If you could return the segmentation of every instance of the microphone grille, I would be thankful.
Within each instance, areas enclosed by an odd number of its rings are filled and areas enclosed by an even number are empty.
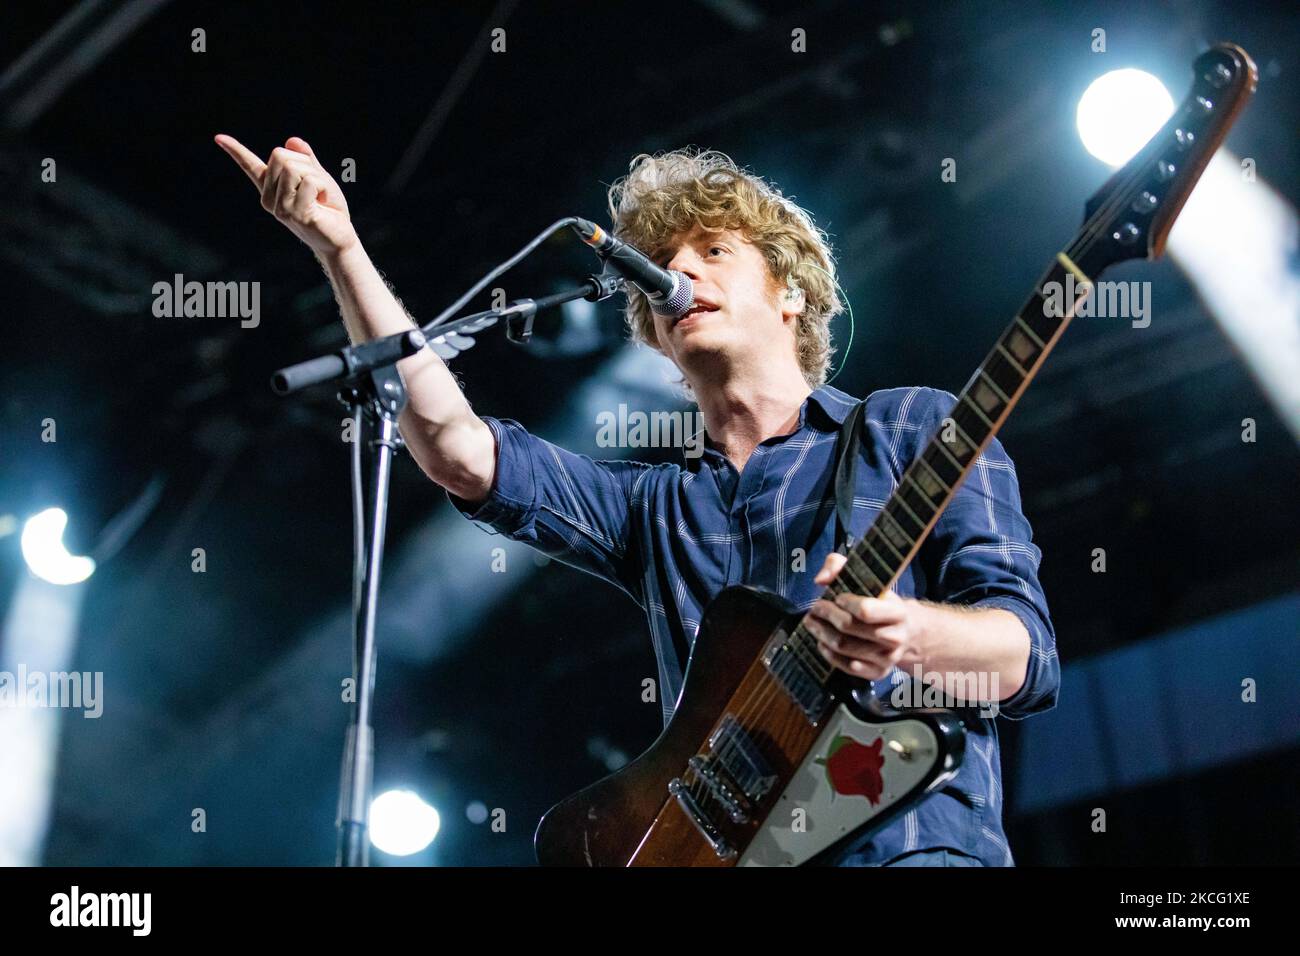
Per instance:
[[[648,298],[652,312],[678,319],[690,309],[693,298],[693,286],[690,278],[683,273],[675,270],[668,270],[676,281],[673,290],[665,296]]]

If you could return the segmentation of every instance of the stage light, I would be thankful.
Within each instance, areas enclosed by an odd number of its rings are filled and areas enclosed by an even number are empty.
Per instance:
[[[394,856],[408,856],[427,848],[440,830],[440,818],[436,809],[409,790],[390,790],[373,799],[370,810],[369,831],[372,844],[381,851]]]
[[[1174,102],[1169,92],[1157,78],[1141,70],[1126,68],[1106,73],[1092,83],[1080,99],[1076,117],[1078,130],[1084,145],[1093,156],[1114,167],[1121,166],[1140,150],[1170,117],[1174,110]]]
[[[1223,147],[1212,158],[1169,235],[1167,247],[1171,258],[1185,271],[1204,304],[1254,376],[1261,392],[1269,399],[1296,441],[1300,442],[1300,284],[1300,219],[1295,208],[1258,174],[1253,157],[1239,158]],[[1248,399],[1234,422],[1254,416]]]
[[[40,866],[53,809],[53,792],[59,765],[59,737],[61,724],[71,709],[61,706],[19,706],[0,706],[0,836],[0,866]],[[42,573],[20,575],[0,627],[0,680],[5,674],[10,682],[23,668],[28,675],[65,675],[73,665],[81,619],[80,611],[88,589],[83,586],[60,586]],[[53,533],[47,533],[38,521],[30,536],[26,528],[22,533],[22,549],[30,565],[50,540],[56,542],[67,518],[59,512]],[[82,706],[80,719],[96,719],[95,711]],[[61,703],[50,698],[46,697],[46,704]],[[14,687],[23,690],[23,678]],[[94,681],[93,674],[83,678]]]
[[[66,585],[79,583],[89,578],[95,569],[95,563],[90,557],[71,555],[63,544],[62,536],[68,521],[68,515],[60,508],[49,508],[28,519],[24,526],[20,540],[21,550],[31,572],[38,577],[53,584]]]

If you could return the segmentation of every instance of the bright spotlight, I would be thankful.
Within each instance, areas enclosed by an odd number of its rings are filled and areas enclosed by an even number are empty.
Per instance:
[[[1183,268],[1209,311],[1252,372],[1262,393],[1270,399],[1298,442],[1300,438],[1300,253],[1300,219],[1295,208],[1261,177],[1256,177],[1253,159],[1240,159],[1223,147],[1212,158],[1169,235],[1167,247],[1171,258]]]
[[[1096,79],[1086,90],[1080,100],[1077,112],[1077,126],[1084,145],[1093,156],[1114,167],[1121,166],[1140,150],[1173,114],[1174,102],[1166,87],[1155,76],[1140,70],[1128,68],[1109,72]]]
[[[95,571],[95,563],[92,558],[70,554],[63,544],[62,536],[68,521],[67,515],[61,508],[49,508],[28,519],[24,526],[20,541],[21,551],[31,572],[38,577],[53,584],[64,585],[75,584],[86,580]]]
[[[370,841],[380,850],[394,856],[407,856],[425,849],[436,836],[440,827],[440,818],[436,809],[425,802],[416,794],[407,790],[386,791],[372,801],[369,822]]]

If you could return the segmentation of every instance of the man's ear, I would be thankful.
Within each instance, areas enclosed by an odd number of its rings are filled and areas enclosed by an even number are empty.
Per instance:
[[[803,291],[796,286],[788,285],[781,295],[780,302],[783,320],[791,320],[801,314],[805,305],[805,299]]]

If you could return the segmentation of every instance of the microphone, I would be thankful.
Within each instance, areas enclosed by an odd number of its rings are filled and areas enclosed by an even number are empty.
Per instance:
[[[573,227],[583,241],[593,248],[604,261],[646,295],[652,312],[678,319],[690,309],[693,298],[692,282],[684,273],[659,267],[632,245],[616,238],[594,223],[576,217]]]

